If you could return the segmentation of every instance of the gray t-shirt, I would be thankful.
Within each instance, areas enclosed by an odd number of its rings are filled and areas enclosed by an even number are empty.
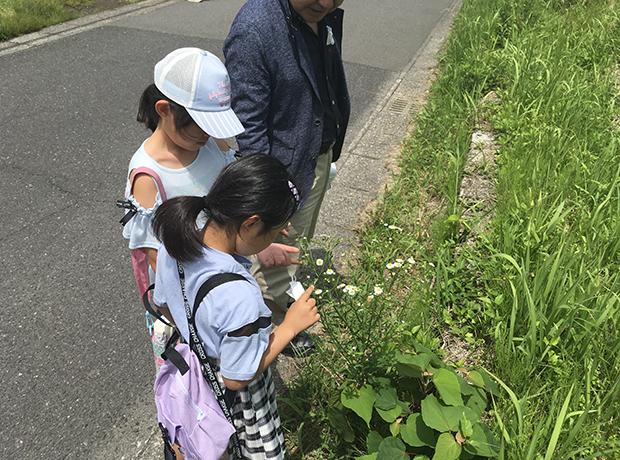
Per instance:
[[[226,272],[238,273],[245,277],[249,282],[241,280],[227,282],[216,287],[205,297],[201,303],[196,316],[197,329],[208,356],[221,360],[220,367],[223,376],[232,380],[248,380],[254,377],[268,344],[271,331],[271,312],[264,302],[258,285],[248,272],[251,262],[244,257],[236,254],[232,255],[210,248],[204,248],[202,257],[192,262],[183,264],[187,296],[191,309],[200,286],[214,274]],[[163,244],[158,251],[156,280],[153,303],[169,309],[183,337],[188,341],[189,333],[185,309],[176,261],[167,252]]]

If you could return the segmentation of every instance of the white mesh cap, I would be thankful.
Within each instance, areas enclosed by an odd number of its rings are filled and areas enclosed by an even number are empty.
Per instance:
[[[231,108],[230,80],[226,68],[218,57],[207,51],[196,48],[181,48],[172,52],[156,64],[154,72],[155,84],[162,93],[173,101],[185,107],[192,118],[204,132],[215,138],[229,138],[237,135],[244,131],[243,126]]]

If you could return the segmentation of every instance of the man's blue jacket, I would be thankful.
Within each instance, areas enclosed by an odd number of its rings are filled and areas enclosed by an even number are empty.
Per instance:
[[[245,127],[245,132],[236,137],[241,155],[256,153],[266,153],[276,157],[288,168],[305,200],[311,188],[322,140],[323,110],[311,60],[301,31],[296,27],[291,15],[291,7],[288,0],[249,0],[237,14],[224,45],[225,64],[231,78],[232,104],[233,109]],[[333,161],[337,160],[341,152],[350,113],[350,103],[341,56],[343,10],[338,9],[323,18],[327,25],[331,27],[335,41],[328,52],[338,52],[335,84],[338,107],[342,116],[339,132],[333,151]]]

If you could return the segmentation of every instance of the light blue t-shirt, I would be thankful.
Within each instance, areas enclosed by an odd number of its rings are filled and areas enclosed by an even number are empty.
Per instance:
[[[131,185],[129,181],[131,173],[136,168],[145,166],[156,172],[161,180],[168,199],[178,196],[202,196],[207,195],[217,177],[223,168],[235,160],[234,151],[222,152],[211,137],[205,146],[201,147],[196,159],[189,166],[179,169],[171,169],[162,166],[147,154],[144,148],[144,142],[134,154],[129,165],[125,195],[137,208],[138,212],[131,218],[123,228],[123,235],[129,242],[129,249],[146,248],[158,249],[160,243],[152,232],[151,221],[155,212],[162,202],[159,191],[156,196],[156,202],[152,209],[144,209],[134,198],[131,194]]]
[[[264,302],[260,288],[248,271],[251,261],[237,254],[233,256],[211,248],[203,248],[203,255],[198,260],[183,264],[187,296],[191,309],[197,293],[202,284],[212,276],[219,273],[230,272],[240,274],[249,281],[237,280],[228,282],[215,287],[201,302],[195,320],[198,332],[208,356],[219,359],[221,374],[228,379],[241,380],[251,380],[255,375],[268,344],[271,331],[271,312]],[[189,333],[185,308],[176,261],[167,252],[163,243],[158,251],[156,281],[153,300],[155,304],[169,308],[175,322],[184,338],[189,342]],[[258,324],[258,329],[251,325]]]

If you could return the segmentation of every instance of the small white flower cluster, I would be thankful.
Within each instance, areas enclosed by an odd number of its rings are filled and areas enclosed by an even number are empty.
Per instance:
[[[403,266],[404,264],[404,260],[399,258],[393,263],[390,263],[386,264],[386,268],[390,270],[391,270],[395,268],[399,268]],[[407,262],[411,265],[415,264],[416,263],[413,257],[407,258]]]
[[[348,285],[344,285],[346,284],[342,283],[336,287],[341,290],[342,288],[343,292],[347,293],[352,296],[354,296],[358,291],[359,293],[359,288],[356,286]]]

